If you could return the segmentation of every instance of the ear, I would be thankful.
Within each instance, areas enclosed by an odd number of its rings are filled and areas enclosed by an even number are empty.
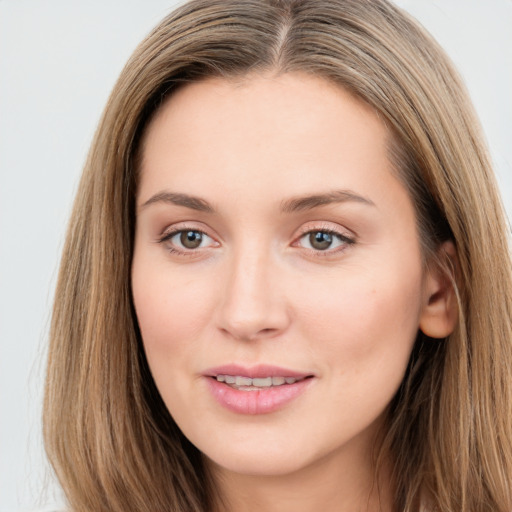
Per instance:
[[[427,336],[433,338],[445,338],[454,331],[458,318],[458,306],[456,293],[454,288],[455,272],[457,268],[457,254],[455,246],[451,240],[442,244],[438,250],[436,259],[441,265],[433,265],[427,272],[424,283],[423,306],[420,318],[419,329]]]

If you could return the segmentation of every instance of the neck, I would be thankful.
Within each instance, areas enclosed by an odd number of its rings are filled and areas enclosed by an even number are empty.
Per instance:
[[[296,471],[284,474],[266,475],[242,474],[219,467],[212,460],[208,463],[221,499],[216,506],[215,512],[281,512],[286,509],[296,512],[378,512],[392,512],[392,492],[389,475],[389,465],[384,463],[377,476],[374,462],[369,456],[363,464],[354,463],[353,454],[342,454],[336,453],[328,456]]]

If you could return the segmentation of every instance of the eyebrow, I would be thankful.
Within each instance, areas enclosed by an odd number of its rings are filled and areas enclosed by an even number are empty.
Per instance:
[[[283,201],[280,206],[281,213],[291,213],[308,210],[335,203],[355,202],[371,206],[375,206],[374,202],[349,190],[335,190],[327,193],[296,197]],[[155,194],[139,207],[140,211],[152,204],[159,203],[166,203],[185,207],[190,209],[207,213],[216,213],[212,205],[202,198],[182,193],[174,193],[166,191],[162,191]]]
[[[336,203],[356,202],[370,206],[375,206],[374,202],[349,190],[337,190],[326,193],[292,198],[281,203],[281,211],[285,213],[290,213],[312,209],[318,207]]]
[[[214,213],[214,208],[204,199],[186,194],[180,193],[175,193],[163,191],[154,195],[139,207],[140,210],[144,209],[150,205],[161,202],[185,207],[194,210],[209,213]]]

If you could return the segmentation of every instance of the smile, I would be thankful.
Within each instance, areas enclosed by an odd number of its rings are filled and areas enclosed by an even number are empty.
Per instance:
[[[313,374],[300,372],[280,367],[268,365],[262,365],[247,367],[234,364],[229,364],[207,370],[203,375],[207,384],[207,388],[216,402],[224,408],[236,414],[251,415],[269,414],[283,409],[299,398],[317,380]]]

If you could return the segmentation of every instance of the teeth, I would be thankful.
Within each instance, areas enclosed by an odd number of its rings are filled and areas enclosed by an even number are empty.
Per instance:
[[[258,387],[268,387],[272,386],[272,377],[269,377],[265,378],[256,378],[252,379],[252,385]]]
[[[235,379],[235,385],[238,386],[249,386],[253,385],[253,379],[246,377],[236,376]]]
[[[280,386],[284,384],[292,384],[302,379],[291,377],[284,377],[280,376],[274,377],[256,378],[252,378],[241,376],[221,375],[217,375],[215,380],[237,387],[245,388],[249,387],[266,388],[273,386]]]

